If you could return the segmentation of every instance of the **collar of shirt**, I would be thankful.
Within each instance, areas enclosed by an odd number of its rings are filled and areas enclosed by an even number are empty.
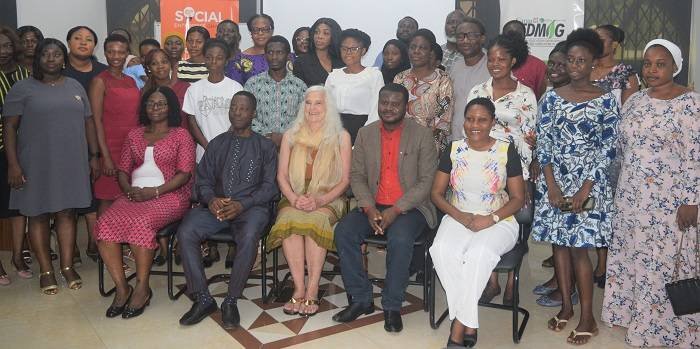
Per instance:
[[[401,124],[393,130],[389,130],[384,127],[384,123],[382,121],[380,124],[380,133],[381,135],[385,135],[387,136],[397,134],[395,133],[401,134],[402,131],[404,127],[405,122],[402,120]]]

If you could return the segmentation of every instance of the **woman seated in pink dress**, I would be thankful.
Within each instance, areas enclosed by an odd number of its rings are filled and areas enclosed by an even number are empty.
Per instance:
[[[195,149],[193,140],[187,131],[180,127],[180,106],[174,91],[164,85],[145,92],[141,100],[139,121],[142,126],[130,131],[122,148],[118,171],[118,182],[123,193],[97,221],[95,232],[100,254],[116,286],[115,298],[105,315],[110,318],[120,315],[125,319],[140,315],[149,303],[152,295],[149,285],[149,275],[157,243],[155,237],[157,231],[168,224],[181,218],[189,207],[191,173],[194,166]],[[128,285],[122,265],[121,243],[128,243],[135,256],[138,281],[134,287]]]

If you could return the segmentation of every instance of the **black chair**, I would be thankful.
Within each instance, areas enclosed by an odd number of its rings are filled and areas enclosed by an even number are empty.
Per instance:
[[[529,319],[529,312],[525,309],[519,306],[519,273],[523,258],[527,251],[527,239],[524,235],[524,225],[529,223],[526,218],[526,215],[517,214],[516,218],[519,224],[519,238],[514,248],[502,256],[494,271],[500,273],[504,273],[513,272],[514,276],[513,297],[513,305],[498,304],[493,302],[485,303],[479,302],[480,306],[512,311],[512,337],[514,343],[519,343]],[[448,309],[445,310],[436,321],[435,318],[436,308],[435,304],[436,280],[437,274],[433,266],[430,277],[430,283],[433,287],[429,287],[429,299],[430,303],[429,308],[429,321],[432,328],[437,329],[448,315]],[[519,324],[518,317],[519,313],[523,313],[523,321]]]
[[[116,287],[113,287],[109,290],[105,291],[104,276],[105,272],[104,263],[99,254],[97,260],[98,266],[98,286],[100,294],[104,297],[108,297],[116,291]],[[177,231],[180,221],[179,219],[178,221],[171,223],[159,230],[156,234],[156,240],[163,238],[167,238],[171,242]],[[157,270],[151,270],[150,275],[163,276],[173,275],[184,276],[184,273],[180,272],[172,272],[170,263],[167,271]],[[128,282],[137,276],[135,272],[127,277],[127,282]],[[168,252],[168,258],[172,257]],[[170,282],[171,278],[169,276],[168,281]],[[171,249],[169,245],[169,250]]]
[[[273,255],[273,275],[269,276],[267,270],[267,256],[266,241],[276,216],[276,200],[270,204],[271,208],[270,213],[270,220],[263,233],[261,240],[261,270],[259,275],[250,273],[248,278],[261,279],[261,290],[263,302],[268,304],[270,296],[276,293],[279,281],[277,275],[278,256],[276,252]],[[166,274],[168,281],[168,294],[171,300],[178,300],[180,296],[186,292],[186,285],[175,294],[174,287],[173,276],[184,276],[184,272],[173,272],[173,256],[175,239],[175,235],[171,235],[168,245],[167,268]],[[230,232],[230,228],[225,228],[211,236],[205,241],[227,244],[231,243],[235,244],[234,236]],[[230,279],[230,274],[217,274],[208,278],[207,285],[226,281]],[[269,292],[265,291],[268,280],[268,276],[272,278],[272,287]],[[237,267],[234,264],[233,268]]]

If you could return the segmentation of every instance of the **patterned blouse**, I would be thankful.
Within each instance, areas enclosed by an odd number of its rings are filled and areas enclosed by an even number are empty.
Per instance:
[[[271,78],[268,73],[259,74],[249,79],[243,88],[256,96],[257,100],[256,116],[253,120],[252,126],[252,130],[262,135],[270,133],[283,133],[291,126],[303,101],[306,88],[306,84],[290,72],[288,72],[283,80],[278,82]]]
[[[448,146],[451,129],[451,120],[454,106],[453,93],[453,84],[448,74],[437,68],[434,72],[420,80],[414,75],[410,68],[396,75],[394,82],[402,85],[409,91],[409,102],[407,107],[406,116],[414,120],[422,126],[431,128],[434,132],[435,141],[437,149],[441,152]]]
[[[468,96],[468,100],[480,97],[488,98],[494,102],[496,109],[496,123],[490,134],[494,138],[512,142],[516,147],[522,163],[524,180],[529,178],[528,168],[533,158],[533,150],[525,141],[526,135],[534,135],[537,115],[537,101],[535,95],[531,89],[518,81],[516,89],[494,101],[493,99],[492,77],[485,82],[474,87]]]
[[[632,76],[636,76],[636,72],[631,65],[622,63],[615,65],[609,73],[601,79],[592,81],[593,84],[606,92],[612,92],[615,96],[619,105],[621,105],[621,91],[632,87],[628,79]]]
[[[509,199],[508,193],[505,191],[508,178],[522,175],[522,169],[519,157],[512,143],[505,141],[497,140],[488,150],[480,151],[470,149],[466,139],[451,142],[451,147],[442,153],[438,170],[450,175],[450,187],[452,191],[451,204],[462,212],[478,214],[491,214],[505,205]],[[506,219],[512,220],[512,216]]]

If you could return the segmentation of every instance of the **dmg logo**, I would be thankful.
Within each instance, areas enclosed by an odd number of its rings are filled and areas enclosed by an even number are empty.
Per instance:
[[[565,32],[565,23],[560,20],[553,20],[541,18],[537,18],[530,20],[523,20],[525,26],[526,32],[526,37],[545,38],[558,38],[563,36]]]
[[[213,22],[217,23],[222,21],[224,17],[220,11],[197,11],[191,7],[187,7],[183,9],[175,11],[175,20],[179,22],[185,21],[187,18],[191,18],[200,23]]]

